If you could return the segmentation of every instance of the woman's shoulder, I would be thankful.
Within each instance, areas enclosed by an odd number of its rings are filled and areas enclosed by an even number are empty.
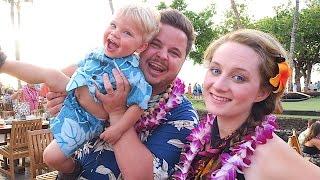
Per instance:
[[[254,153],[251,157],[251,162],[250,167],[245,170],[246,179],[299,179],[304,178],[304,172],[306,168],[308,162],[301,157],[298,153],[285,142],[280,138],[277,135],[273,134],[273,138],[268,140],[266,144],[261,144],[257,146]],[[293,168],[295,171],[293,172]]]
[[[311,138],[313,139],[309,140],[309,142],[311,146],[316,146],[319,150],[320,148],[320,139],[318,138]]]

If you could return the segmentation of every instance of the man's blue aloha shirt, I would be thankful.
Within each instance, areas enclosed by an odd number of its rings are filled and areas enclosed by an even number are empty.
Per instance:
[[[175,164],[179,161],[181,150],[185,143],[187,143],[186,137],[191,133],[191,129],[198,123],[199,117],[189,101],[184,96],[182,103],[168,112],[164,118],[164,122],[152,131],[143,131],[140,135],[141,139],[145,145],[151,152],[153,155],[153,169],[154,179],[168,179],[169,177],[174,171]],[[112,146],[100,139],[96,138],[85,144],[83,149],[78,150],[77,157],[83,167],[83,170],[80,176],[80,179],[92,179],[96,180],[115,179],[121,179],[120,171],[116,161]],[[128,151],[130,151],[130,147],[128,147]],[[133,163],[132,166],[136,166]]]

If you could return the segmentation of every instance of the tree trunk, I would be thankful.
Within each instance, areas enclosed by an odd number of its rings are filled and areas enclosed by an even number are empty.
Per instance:
[[[308,91],[307,77],[306,79],[307,76],[306,71],[303,70],[302,72],[303,76],[304,84],[304,90],[305,92]]]
[[[305,88],[304,86],[304,91],[308,91],[309,90],[309,86],[311,78],[312,65],[311,63],[307,63],[303,68],[302,73],[304,78],[304,82]]]
[[[15,5],[17,9],[17,21],[18,19],[17,26],[17,31],[21,30],[20,29],[20,1],[14,2],[14,0],[12,0],[10,1],[11,9],[10,14],[11,18],[12,28],[15,29]],[[20,59],[20,45],[19,40],[17,35],[15,38],[15,57],[18,62]],[[22,87],[21,82],[22,81],[18,79],[18,89],[20,89]]]
[[[293,64],[294,55],[295,41],[296,33],[298,26],[299,9],[299,0],[296,0],[296,4],[294,13],[293,18],[293,24],[291,34],[290,48],[289,53],[289,63],[290,67],[294,70],[294,62]],[[289,79],[288,85],[289,91],[292,91],[293,89],[292,82],[292,78]]]
[[[301,92],[301,86],[300,77],[299,79],[295,79],[296,81],[297,88],[297,92]]]
[[[114,12],[113,1],[111,0],[109,0],[109,6],[112,14],[114,14]]]
[[[309,63],[307,65],[307,75],[306,77],[308,88],[310,83],[311,83],[311,79],[312,65],[313,64]]]
[[[300,79],[302,76],[301,71],[299,66],[295,66],[295,77],[294,75],[295,79],[295,82],[297,86],[297,92],[301,92],[301,84]]]
[[[235,23],[235,30],[237,29],[241,29],[242,27],[240,19],[240,15],[237,9],[236,4],[234,0],[230,0],[231,4],[231,8],[232,8],[235,15],[236,20]]]

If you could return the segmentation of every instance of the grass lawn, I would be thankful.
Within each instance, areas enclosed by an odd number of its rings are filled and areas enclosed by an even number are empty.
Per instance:
[[[307,100],[303,101],[295,102],[282,102],[283,108],[285,110],[297,110],[314,111],[320,111],[320,97],[315,97],[317,98],[311,98]],[[193,105],[196,109],[203,110],[205,110],[205,105],[203,101],[201,100],[195,100],[191,99],[191,101]]]
[[[317,116],[309,116],[295,115],[285,115],[279,114],[281,115],[277,114],[275,115],[279,118],[287,119],[294,118],[292,119],[298,118],[305,119],[303,120],[314,119],[319,119],[319,117]]]
[[[203,100],[196,100],[189,98],[189,99],[191,102],[194,108],[198,110],[206,110],[205,105]]]
[[[283,108],[286,110],[298,110],[315,111],[320,111],[320,97],[315,97],[317,98],[311,98],[307,100],[303,101],[295,102],[282,102]]]

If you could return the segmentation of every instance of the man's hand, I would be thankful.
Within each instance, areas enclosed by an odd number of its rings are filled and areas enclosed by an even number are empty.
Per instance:
[[[47,103],[46,108],[48,112],[49,112],[51,116],[56,116],[58,114],[62,107],[64,100],[66,96],[66,94],[65,92],[61,93],[53,92],[48,92],[46,96],[47,98]]]
[[[126,104],[127,102],[127,97],[130,90],[130,86],[128,81],[124,75],[119,71],[115,69],[114,68],[113,73],[114,77],[116,81],[116,90],[114,90],[111,84],[107,75],[103,75],[104,82],[104,86],[107,92],[107,94],[105,95],[99,92],[99,90],[96,91],[96,97],[100,100],[103,105],[104,108],[109,115],[110,119],[112,120],[114,116],[122,116],[126,110],[127,108]]]

